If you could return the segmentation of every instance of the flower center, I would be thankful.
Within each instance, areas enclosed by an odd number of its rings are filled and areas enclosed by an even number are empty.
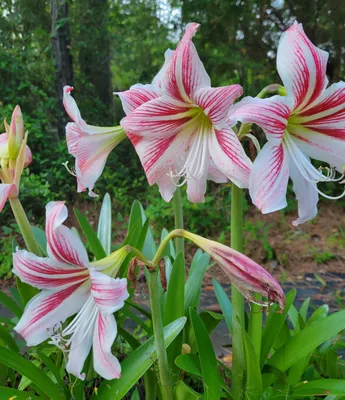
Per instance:
[[[213,129],[213,125],[209,118],[205,113],[204,110],[197,106],[195,106],[190,112],[192,118],[184,128],[185,133],[189,135],[188,144],[184,152],[176,164],[173,166],[168,174],[172,182],[177,186],[183,186],[187,180],[193,179],[197,180],[202,178],[204,174],[209,161],[208,141]],[[180,178],[184,178],[182,182],[179,183]]]

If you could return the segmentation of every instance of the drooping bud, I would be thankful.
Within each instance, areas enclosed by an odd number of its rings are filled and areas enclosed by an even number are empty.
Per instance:
[[[20,107],[17,105],[13,112],[10,126],[6,128],[8,135],[8,144],[9,160],[15,160],[19,153],[24,137],[24,123],[23,118]]]
[[[186,231],[180,230],[181,236],[192,241],[213,258],[229,277],[232,282],[247,299],[253,302],[257,302],[252,293],[256,292],[268,298],[269,303],[259,302],[263,305],[267,305],[272,302],[277,302],[283,312],[285,305],[285,295],[277,280],[268,273],[265,269],[243,254],[217,242],[210,240],[204,238]]]

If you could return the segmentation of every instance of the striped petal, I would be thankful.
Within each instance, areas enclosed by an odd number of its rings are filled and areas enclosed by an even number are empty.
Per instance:
[[[282,145],[274,145],[269,142],[267,142],[259,153],[254,163],[250,177],[249,188],[249,192],[253,202],[259,209],[264,214],[282,209],[287,206],[286,195],[289,173],[288,161],[286,151]]]
[[[164,78],[169,66],[175,52],[170,49],[167,49],[164,56],[165,56],[165,60],[163,65],[161,69],[158,73],[154,78],[152,82],[152,84],[159,88],[160,89],[162,89],[164,81]]]
[[[44,290],[32,299],[28,303],[20,320],[14,329],[24,338],[29,346],[33,346],[41,343],[51,336],[59,327],[60,323],[65,321],[69,317],[79,311],[89,296],[89,288],[85,285],[79,283],[60,290]]]
[[[143,137],[138,140],[132,141],[139,156],[147,177],[149,184],[152,185],[156,183],[162,177],[168,174],[174,166],[178,163],[180,159],[184,159],[186,154],[191,137],[195,131],[196,127],[192,124],[189,124],[176,135],[165,138],[153,137]]]
[[[213,163],[218,170],[237,185],[242,188],[248,187],[249,178],[251,167],[251,162],[246,155],[242,146],[236,134],[229,128],[225,128],[221,129],[215,129],[210,136],[209,143],[209,149],[211,158]]]
[[[112,314],[120,309],[124,306],[124,302],[129,296],[127,289],[127,281],[124,277],[123,279],[118,278],[114,279],[107,275],[100,272],[90,270],[91,286],[91,293],[98,308],[102,314]]]
[[[313,45],[304,32],[302,25],[295,23],[282,35],[278,48],[277,59],[277,69],[287,91],[287,96],[294,98],[295,103],[293,107],[297,110],[301,110],[309,104],[316,100],[319,95],[320,95],[327,85],[326,70],[328,57],[328,53],[320,49]]]
[[[87,269],[74,266],[52,259],[39,257],[24,250],[18,250],[13,256],[13,273],[19,277],[22,281],[40,289],[54,289],[58,288],[62,289],[82,282],[89,278],[89,273]]]
[[[255,301],[252,291],[259,293],[266,297],[271,301],[279,303],[281,310],[284,310],[285,304],[285,296],[283,291],[276,279],[269,274],[266,270],[252,260],[241,253],[219,243],[185,231],[183,237],[192,241],[215,260],[242,293],[247,298],[251,301]]]
[[[79,108],[78,108],[77,104],[74,99],[71,95],[71,93],[74,89],[73,87],[69,86],[64,86],[63,91],[63,104],[65,109],[67,113],[74,122],[79,123],[85,124],[85,121],[82,119]]]
[[[17,189],[16,185],[12,184],[0,184],[0,212],[2,211],[9,196],[16,196],[18,192]]]
[[[336,167],[339,172],[343,173],[343,167],[345,164],[345,134],[343,139],[341,139],[341,133],[338,137],[337,131],[332,129],[328,132],[327,130],[318,131],[314,128],[308,128],[301,125],[289,125],[288,130],[297,146],[301,149],[303,153],[314,159],[325,162],[332,166]]]
[[[48,256],[63,263],[71,264],[82,267],[88,267],[89,263],[87,252],[79,237],[68,228],[61,224],[68,218],[68,212],[67,208],[64,204],[64,202],[49,202],[46,207],[46,226],[47,246]]]
[[[96,182],[103,172],[107,159],[110,153],[125,137],[125,133],[121,127],[115,127],[111,131],[101,134],[89,135],[91,134],[80,134],[77,144],[73,143],[73,149],[76,160],[75,171],[78,182],[78,192],[85,191],[87,187],[90,197],[95,197],[97,196],[93,191]]]
[[[236,99],[242,95],[243,91],[242,87],[239,85],[232,85],[228,86],[215,88],[207,87],[203,87],[197,88],[193,94],[192,98],[193,102],[203,109],[204,113],[208,116],[213,124],[225,123],[229,110],[232,105]]]
[[[7,133],[2,133],[4,134],[0,134],[0,159],[3,158],[9,158],[8,145],[8,137]]]
[[[293,100],[290,98],[279,96],[274,96],[268,99],[263,99],[247,97],[242,100],[230,109],[228,122],[230,126],[234,126],[239,121],[242,123],[252,123],[256,124],[262,128],[266,134],[268,140],[273,141],[277,144],[280,143],[286,128],[288,119],[292,110]]]
[[[119,361],[112,353],[111,349],[117,335],[117,324],[113,315],[104,315],[99,311],[95,327],[93,341],[93,351],[94,369],[99,375],[108,380],[120,378],[121,372],[121,367]]]
[[[136,109],[143,104],[160,96],[160,91],[158,87],[153,84],[148,84],[144,85],[140,84],[137,84],[132,86],[129,90],[122,92],[115,92],[119,97],[122,103],[123,110],[127,116]]]
[[[195,47],[192,41],[193,37],[200,25],[195,23],[188,24],[184,35],[177,47],[164,77],[164,82],[163,86],[166,93],[174,99],[187,102],[191,102],[191,97],[196,88],[202,86],[211,86],[211,81],[199,57]]]
[[[290,176],[293,182],[293,191],[295,192],[296,198],[298,202],[298,219],[292,222],[294,226],[296,226],[314,218],[317,214],[317,205],[319,197],[316,184],[305,180],[297,168],[293,160],[289,156],[289,168]]]
[[[141,136],[145,136],[167,138],[179,132],[191,119],[193,115],[191,110],[192,106],[182,102],[163,96],[145,103],[139,107],[129,115],[122,120],[121,124],[127,133],[137,134]]]

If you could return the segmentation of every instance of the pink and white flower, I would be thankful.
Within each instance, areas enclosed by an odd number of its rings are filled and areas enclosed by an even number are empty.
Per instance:
[[[206,181],[225,182],[230,179],[239,187],[248,187],[251,162],[246,155],[236,134],[226,124],[226,118],[229,108],[238,97],[242,95],[242,87],[237,85],[215,88],[211,87],[211,81],[198,55],[192,39],[200,24],[190,23],[175,51],[168,50],[165,55],[165,62],[162,69],[150,85],[134,85],[127,91],[119,93],[126,116],[121,123],[139,156],[150,185],[157,184],[164,199],[170,201],[177,186],[187,182],[187,192],[189,200],[193,202],[203,202],[206,189]],[[178,184],[180,177],[184,179],[182,183]]]
[[[71,95],[73,88],[69,86],[64,86],[64,94],[63,103],[66,111],[70,117],[74,122],[68,123],[66,127],[66,136],[69,153],[74,156],[76,160],[75,167],[75,171],[69,171],[77,177],[78,188],[78,192],[82,192],[88,189],[90,196],[94,197],[98,196],[93,191],[95,183],[102,173],[108,156],[111,152],[126,136],[121,126],[113,127],[100,127],[89,125],[82,119],[79,109],[75,101]]]
[[[48,257],[44,258],[35,255],[24,250],[17,250],[14,254],[14,272],[22,281],[43,290],[28,303],[20,320],[14,329],[23,336],[29,346],[34,346],[49,338],[63,350],[70,352],[66,370],[82,380],[86,375],[82,373],[84,362],[92,346],[95,371],[105,379],[120,378],[121,368],[118,359],[111,353],[111,347],[117,335],[117,326],[113,313],[123,307],[124,303],[128,296],[126,279],[113,278],[117,272],[128,253],[127,248],[122,248],[102,260],[89,262],[86,250],[78,236],[63,224],[69,214],[63,202],[50,202],[46,207],[46,224],[47,248]],[[77,314],[67,326],[61,326],[73,314]]]
[[[264,130],[268,141],[254,162],[249,184],[250,193],[254,203],[264,214],[284,208],[286,204],[287,179],[292,178],[294,191],[298,202],[298,219],[292,223],[298,225],[315,217],[317,213],[318,194],[328,197],[316,186],[320,182],[328,182],[341,180],[335,178],[335,170],[342,174],[345,161],[345,82],[340,82],[327,87],[326,69],[328,57],[328,53],[314,46],[305,34],[301,24],[294,23],[282,36],[279,44],[277,58],[277,68],[286,90],[286,96],[274,96],[267,99],[245,98],[230,110],[228,123],[233,126],[237,121],[257,124]],[[314,168],[309,157],[328,163],[330,167],[323,170]]]
[[[24,134],[24,126],[23,119],[20,107],[17,105],[13,112],[10,126],[5,122],[6,133],[0,134],[0,181],[3,183],[0,183],[0,212],[1,212],[8,198],[14,198],[18,196],[20,179],[23,169],[29,165],[32,161],[32,155],[30,149],[26,144],[27,138]]]

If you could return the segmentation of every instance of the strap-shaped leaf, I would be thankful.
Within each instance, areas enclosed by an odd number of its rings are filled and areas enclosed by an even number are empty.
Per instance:
[[[0,303],[2,304],[17,317],[20,318],[22,315],[23,311],[19,306],[17,303],[4,293],[5,292],[0,291]]]
[[[98,261],[99,260],[106,257],[106,254],[101,243],[93,229],[89,223],[87,219],[78,209],[73,209],[79,224],[83,232],[85,237],[89,244],[92,252]]]
[[[48,395],[49,398],[56,400],[62,400],[66,398],[60,391],[57,385],[46,375],[37,367],[29,361],[18,354],[6,348],[0,347],[0,362],[15,370],[22,375],[27,377],[29,379],[43,392]]]
[[[106,193],[103,200],[101,209],[99,217],[98,226],[97,236],[99,240],[102,245],[107,256],[111,253],[111,238],[112,218],[111,201],[110,194]]]

